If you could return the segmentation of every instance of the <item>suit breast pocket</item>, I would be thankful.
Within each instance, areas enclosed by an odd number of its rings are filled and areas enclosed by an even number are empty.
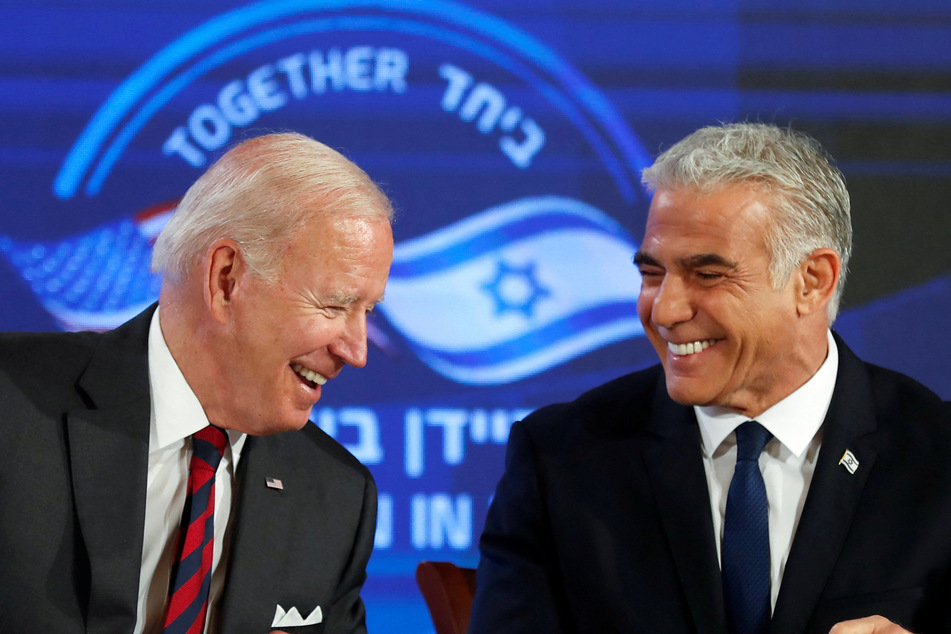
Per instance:
[[[809,631],[827,633],[832,626],[843,621],[879,615],[907,628],[912,626],[922,606],[925,590],[921,587],[909,588],[829,599],[820,603]]]
[[[270,632],[270,634],[321,634],[325,631],[324,624],[320,623],[316,624],[303,626],[289,626],[282,629],[275,629]]]

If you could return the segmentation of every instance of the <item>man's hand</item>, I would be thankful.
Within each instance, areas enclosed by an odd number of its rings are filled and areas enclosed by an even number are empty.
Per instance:
[[[873,616],[864,618],[837,623],[830,631],[830,634],[911,634],[911,633],[883,617],[879,616]]]

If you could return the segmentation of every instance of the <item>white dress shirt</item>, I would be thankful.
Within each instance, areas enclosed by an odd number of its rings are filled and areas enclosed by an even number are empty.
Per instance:
[[[176,538],[185,502],[191,455],[191,435],[209,424],[201,406],[170,353],[159,326],[159,310],[155,310],[149,330],[148,355],[151,401],[151,420],[144,539],[141,565],[135,634],[160,634],[163,628],[164,612],[171,570],[176,554]],[[236,467],[245,438],[244,434],[228,430],[229,441],[218,469],[215,482],[214,549],[208,620],[212,618],[216,601],[223,585],[225,562],[221,555],[227,546],[227,527],[232,505],[232,485]]]
[[[804,385],[755,419],[774,435],[758,459],[767,494],[770,556],[771,606],[775,607],[787,559],[811,481],[821,444],[821,426],[832,398],[838,368],[838,353],[834,339],[829,331],[827,357],[820,368]],[[736,462],[736,442],[734,430],[750,418],[721,407],[695,407],[701,435],[705,469],[710,496],[712,514],[719,558],[721,552],[727,497]]]

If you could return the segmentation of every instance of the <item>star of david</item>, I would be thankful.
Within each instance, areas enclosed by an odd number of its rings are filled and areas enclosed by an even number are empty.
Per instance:
[[[499,259],[494,279],[481,285],[492,297],[495,302],[495,314],[500,315],[507,312],[517,312],[522,314],[527,318],[532,317],[537,302],[543,298],[550,295],[550,291],[541,285],[537,278],[535,262],[529,262],[520,266],[507,263]]]

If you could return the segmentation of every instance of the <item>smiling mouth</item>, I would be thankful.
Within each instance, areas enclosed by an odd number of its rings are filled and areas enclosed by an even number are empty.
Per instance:
[[[311,387],[322,386],[327,382],[327,378],[320,374],[295,363],[296,364],[291,364],[291,367],[297,375],[306,381]]]
[[[716,343],[716,339],[707,339],[709,340],[704,340],[687,343],[677,344],[668,341],[668,350],[676,356],[687,356],[699,353],[705,350],[715,343]]]

